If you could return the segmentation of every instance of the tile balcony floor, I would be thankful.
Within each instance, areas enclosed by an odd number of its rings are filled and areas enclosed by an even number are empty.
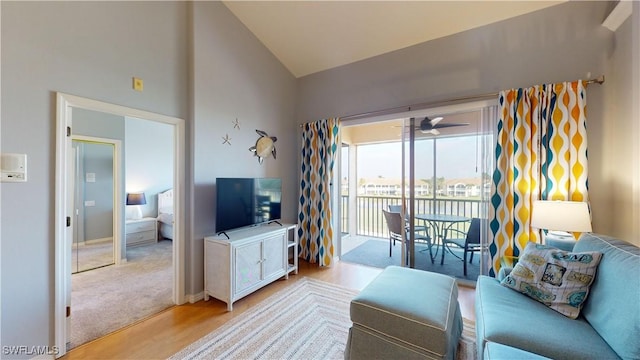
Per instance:
[[[401,244],[398,242],[393,246],[391,258],[389,255],[389,240],[385,238],[366,236],[359,236],[343,235],[342,242],[342,252],[341,261],[359,264],[379,268],[383,268],[390,265],[400,265],[401,259]],[[460,282],[473,286],[480,272],[479,260],[480,256],[476,253],[471,264],[467,263],[467,277],[463,273],[463,262],[447,251],[445,254],[444,264],[440,265],[442,248],[438,245],[438,251],[433,265],[431,263],[426,245],[420,244],[416,244],[416,268],[422,270],[431,271],[448,275],[455,277]],[[463,253],[462,250],[452,249],[461,258]],[[433,250],[435,255],[436,246],[434,245]]]

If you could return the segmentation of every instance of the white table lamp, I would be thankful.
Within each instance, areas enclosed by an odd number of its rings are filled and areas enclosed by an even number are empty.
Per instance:
[[[567,201],[560,201],[538,200],[533,203],[531,226],[540,229],[548,230],[548,234],[545,238],[545,243],[549,245],[559,245],[560,242],[570,240],[575,243],[575,240],[569,232],[592,232],[591,219],[587,202]]]

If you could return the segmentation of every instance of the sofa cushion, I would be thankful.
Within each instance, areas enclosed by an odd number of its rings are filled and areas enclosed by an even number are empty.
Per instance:
[[[624,241],[597,234],[583,234],[575,246],[574,251],[598,251],[603,253],[597,276],[591,287],[591,291],[582,311],[584,317],[618,354],[623,359],[640,359],[640,248]]]
[[[495,359],[516,359],[539,360],[549,360],[548,358],[535,354],[516,348],[492,342],[487,342],[485,346],[484,353],[484,360]]]
[[[511,273],[501,280],[501,284],[520,292],[546,305],[564,315],[573,319],[577,318],[581,308],[589,292],[589,288],[595,277],[597,268],[602,254],[596,251],[586,252],[570,252],[539,244],[529,242],[526,246],[523,253]]]
[[[484,276],[479,276],[476,289],[476,331],[478,350],[478,358],[482,358],[486,341],[495,342],[514,347],[546,357],[556,359],[615,359],[619,357],[582,316],[574,320],[550,309],[541,303],[501,285],[495,278]]]

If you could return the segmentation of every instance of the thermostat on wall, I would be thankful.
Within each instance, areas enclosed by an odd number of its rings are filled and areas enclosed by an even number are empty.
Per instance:
[[[1,168],[1,175],[0,180],[3,182],[27,182],[27,158],[26,154],[2,153],[1,156],[0,166]]]

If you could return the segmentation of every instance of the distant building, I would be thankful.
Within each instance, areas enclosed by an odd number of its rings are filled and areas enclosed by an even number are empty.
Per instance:
[[[491,184],[488,180],[483,184],[481,178],[460,178],[456,179],[447,179],[439,185],[437,192],[440,195],[454,197],[479,197],[484,190],[485,197],[490,194]],[[357,188],[358,195],[371,196],[369,195],[388,196],[401,196],[401,179],[393,178],[361,178]],[[432,182],[420,179],[416,179],[414,183],[415,187],[414,191],[416,196],[427,196],[432,195]],[[342,194],[347,194],[349,186],[344,178],[341,184]],[[409,194],[409,185],[406,181],[405,192]]]
[[[486,180],[483,186],[482,178],[477,177],[472,178],[450,179],[445,180],[445,189],[444,193],[448,196],[457,197],[479,197],[483,190],[486,197],[490,194],[491,183]]]
[[[376,195],[397,196],[401,196],[401,179],[383,178],[375,178],[371,179],[360,179],[358,187],[358,195]],[[415,194],[419,196],[425,196],[430,194],[431,184],[423,180],[416,179],[414,185]],[[405,192],[409,193],[409,185],[406,181]]]

